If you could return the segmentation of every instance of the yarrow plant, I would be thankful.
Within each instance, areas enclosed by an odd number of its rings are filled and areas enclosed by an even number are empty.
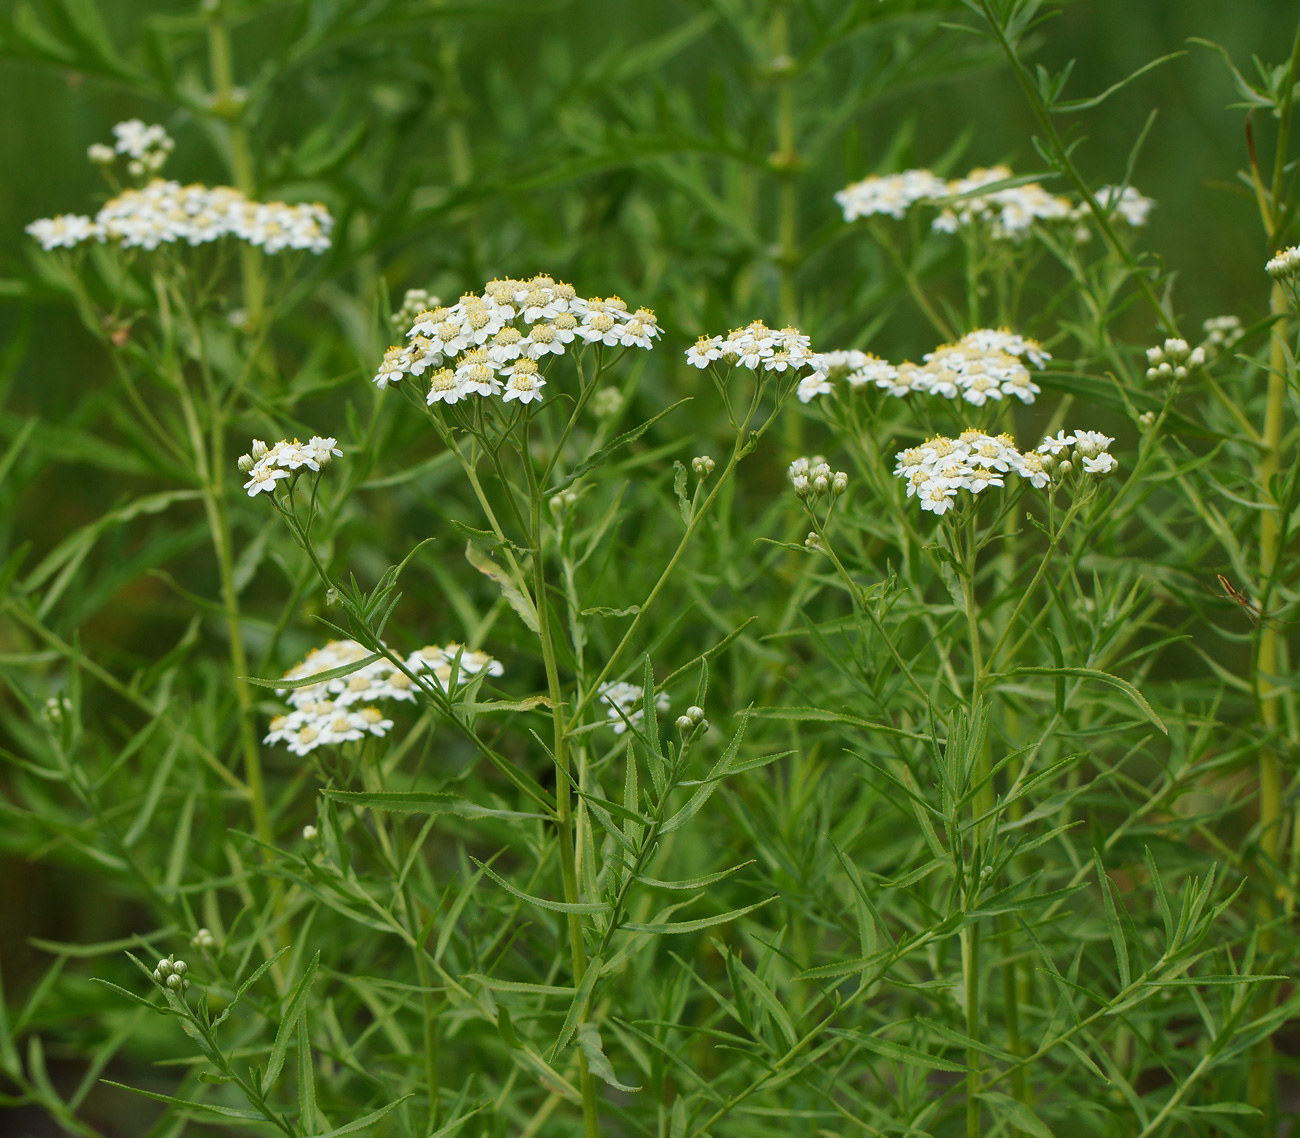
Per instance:
[[[537,1138],[929,1135],[933,1138],[1236,1138],[1285,1132],[1291,1061],[1270,1042],[1300,1019],[1293,926],[1300,862],[1292,757],[1300,743],[1300,696],[1290,674],[1300,576],[1288,555],[1300,509],[1296,409],[1300,266],[1289,137],[1300,55],[1237,84],[1254,112],[1246,174],[1274,256],[1236,309],[1195,326],[1197,248],[1183,249],[1177,281],[1153,252],[1140,146],[1123,162],[1059,128],[1110,97],[1064,99],[1067,75],[1026,64],[1034,0],[933,5],[728,4],[724,20],[647,16],[616,65],[576,49],[572,23],[397,0],[361,5],[205,3],[150,24],[135,51],[100,36],[97,0],[54,1],[0,22],[0,47],[122,87],[179,128],[124,121],[86,152],[109,186],[103,207],[13,228],[36,321],[64,303],[103,350],[105,368],[72,337],[77,399],[27,401],[35,384],[4,384],[18,410],[0,418],[0,488],[40,555],[0,549],[3,847],[77,884],[62,941],[38,927],[0,994],[0,1132],[13,1105],[81,1138],[140,1126],[111,1116],[137,1087],[163,1135],[208,1122],[300,1138]],[[988,166],[953,179],[919,167],[840,186],[860,160],[891,170],[936,141],[926,113],[885,137],[897,93],[987,67],[1000,51],[1031,108],[1038,173]],[[231,186],[172,180],[203,138]],[[58,345],[45,338],[36,373],[61,397]],[[649,68],[681,77],[669,99],[642,98]],[[501,44],[525,25],[535,47],[503,70]]]

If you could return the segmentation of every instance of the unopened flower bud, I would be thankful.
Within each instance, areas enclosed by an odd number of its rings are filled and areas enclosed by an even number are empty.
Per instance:
[[[1174,370],[1174,377],[1180,380],[1186,378],[1188,370],[1185,366],[1179,365]]]
[[[253,439],[250,450],[251,456],[255,461],[259,461],[267,455],[269,449],[266,443],[261,440]]]
[[[844,494],[846,492],[848,484],[848,477],[847,473],[841,471],[834,474],[832,480],[832,491],[837,496]]]
[[[1164,362],[1159,365],[1158,372],[1159,376],[1166,379],[1174,375],[1173,368],[1170,363]]]
[[[1159,378],[1159,370],[1155,367],[1149,367],[1145,374],[1147,379],[1153,381]]]
[[[94,143],[88,149],[88,157],[91,162],[100,165],[111,165],[115,160],[116,155],[113,148],[101,143]]]
[[[1159,347],[1152,347],[1145,350],[1149,363],[1154,366],[1158,365],[1164,361],[1164,351]]]
[[[313,825],[308,824],[303,827],[302,836],[305,841],[311,842],[316,840],[318,836],[318,829]]]
[[[191,941],[192,947],[203,949],[211,948],[215,943],[215,938],[209,929],[205,927],[198,929]]]
[[[816,532],[809,532],[805,540],[805,545],[809,550],[822,551],[823,547],[820,537]]]
[[[1199,346],[1191,351],[1187,359],[1187,366],[1193,369],[1203,367],[1206,361],[1207,355],[1204,347]]]
[[[164,979],[160,969],[155,969],[152,975],[155,982],[161,984]]]
[[[1060,462],[1057,468],[1057,473],[1062,477],[1069,475],[1074,469],[1073,464],[1067,459]]]
[[[178,974],[174,973],[167,977],[166,982],[166,986],[174,991],[180,991],[184,982],[182,977]]]
[[[792,477],[792,484],[797,497],[804,498],[808,496],[810,488],[808,479],[806,475],[799,474]]]
[[[164,977],[170,976],[173,970],[173,965],[171,959],[161,959],[158,963],[156,969]]]
[[[128,172],[133,177],[142,177],[146,172],[145,164],[141,160],[133,159],[128,164]]]
[[[814,494],[819,496],[828,492],[830,486],[830,482],[826,475],[820,474],[813,479],[812,486]]]
[[[249,473],[255,464],[255,461],[250,454],[245,454],[240,456],[237,462],[238,469],[243,473]]]
[[[692,466],[696,474],[703,478],[711,474],[715,467],[715,463],[713,459],[706,455],[696,456],[692,461]]]
[[[549,501],[549,507],[553,514],[557,515],[561,513],[564,507],[564,498],[560,495],[553,495]]]
[[[1180,338],[1167,338],[1163,345],[1165,357],[1176,364],[1184,361],[1190,353],[1188,342]]]
[[[189,967],[184,960],[177,960],[173,965],[173,973],[183,976]]]
[[[685,735],[691,732],[695,725],[694,721],[684,714],[676,719],[676,727],[681,734]]]
[[[1146,411],[1138,417],[1138,421],[1141,426],[1148,429],[1153,426],[1156,420],[1156,413],[1153,411]]]
[[[686,709],[685,715],[690,718],[693,723],[700,723],[704,718],[704,710],[697,705],[692,705]]]

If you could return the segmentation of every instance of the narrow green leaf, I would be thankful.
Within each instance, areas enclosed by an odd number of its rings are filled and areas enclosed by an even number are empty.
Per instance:
[[[318,949],[308,964],[301,979],[290,997],[272,1047],[262,1085],[262,1095],[268,1094],[281,1073],[291,1037],[297,1026],[297,1022],[305,1007],[309,992],[319,967],[320,953]]]
[[[592,1023],[583,1023],[578,1026],[577,1035],[578,1045],[587,1058],[589,1071],[617,1090],[627,1093],[636,1093],[642,1089],[638,1086],[628,1086],[619,1081],[610,1062],[603,1051],[601,1036],[596,1025]]]
[[[547,910],[569,914],[595,914],[608,912],[610,907],[607,903],[570,903],[551,901],[528,894],[518,889],[476,858],[470,858],[488,877],[512,895],[528,903]]]
[[[355,1133],[368,1128],[385,1117],[413,1095],[407,1094],[401,1098],[363,1117],[323,1134],[312,1135],[311,1138],[340,1138],[344,1135]]]
[[[453,815],[469,819],[498,818],[517,820],[546,818],[546,815],[500,809],[481,806],[457,795],[446,792],[416,791],[408,792],[363,792],[341,791],[326,788],[321,791],[322,795],[335,801],[382,811],[436,815]]]

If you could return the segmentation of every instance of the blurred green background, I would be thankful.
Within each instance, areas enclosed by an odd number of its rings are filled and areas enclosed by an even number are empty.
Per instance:
[[[840,221],[831,193],[868,172],[951,160],[949,174],[1006,160],[1020,173],[1039,169],[1032,118],[1001,59],[972,37],[939,26],[946,14],[934,4],[896,5],[792,80],[798,168],[788,177],[773,168],[775,79],[761,62],[770,45],[745,42],[744,11],[767,18],[767,4],[579,1],[515,4],[403,5],[401,23],[331,39],[281,73],[257,127],[265,195],[322,196],[341,219],[338,247],[320,266],[316,301],[296,317],[300,356],[331,320],[341,335],[328,367],[337,385],[362,384],[382,347],[368,329],[381,277],[391,292],[426,284],[451,297],[491,276],[551,271],[590,293],[616,291],[657,309],[670,334],[665,359],[706,328],[715,332],[752,317],[795,318],[820,347],[846,346],[870,328],[869,346],[896,357],[929,350],[934,337],[907,303],[873,298],[879,260]],[[107,363],[98,346],[34,270],[25,223],[60,212],[89,212],[103,187],[84,153],[124,117],[163,122],[178,140],[169,175],[185,180],[227,181],[221,157],[200,125],[174,107],[145,100],[104,79],[9,53],[0,59],[0,443],[12,439],[33,415],[44,423],[25,477],[7,480],[0,499],[0,545],[33,544],[29,565],[70,531],[103,513],[138,473],[108,447],[86,462],[83,432],[111,441],[114,409],[105,399]],[[1177,274],[1176,308],[1189,322],[1233,312],[1249,323],[1268,306],[1255,205],[1236,175],[1245,162],[1244,114],[1221,58],[1191,36],[1221,43],[1245,70],[1252,54],[1279,59],[1293,36],[1297,6],[1268,0],[1077,0],[1045,23],[1036,57],[1054,70],[1075,58],[1071,95],[1093,95],[1160,55],[1185,51],[1078,119],[1077,163],[1095,183],[1121,181],[1129,152],[1155,113],[1132,182],[1160,203],[1144,240]],[[30,984],[39,960],[28,938],[97,942],[120,934],[133,917],[95,878],[48,859],[17,858],[0,827],[0,963],[12,993]],[[142,577],[121,593],[85,601],[76,621],[90,653],[155,655],[186,619],[158,583]],[[289,59],[304,30],[293,22],[301,4],[273,4],[236,34],[236,81],[253,84],[268,61]],[[195,4],[113,0],[100,5],[116,44],[130,54],[148,18],[165,38]],[[783,269],[777,247],[780,185],[796,193],[798,262]],[[791,4],[788,15],[794,54],[814,35]],[[42,6],[0,0],[1,27]],[[183,56],[179,74],[206,66],[199,51]],[[1150,331],[1141,312],[1129,332],[1139,343]],[[701,177],[717,191],[712,201],[697,193]],[[841,6],[871,16],[872,3]]]

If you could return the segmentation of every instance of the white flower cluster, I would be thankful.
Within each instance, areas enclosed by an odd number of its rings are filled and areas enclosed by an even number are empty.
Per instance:
[[[1241,336],[1243,331],[1241,319],[1233,314],[1206,319],[1201,326],[1207,337],[1202,345],[1209,357],[1232,346]]]
[[[103,165],[110,164],[119,154],[128,157],[128,171],[134,177],[141,177],[149,173],[156,173],[162,168],[174,147],[174,142],[161,125],[147,125],[139,119],[131,119],[117,124],[111,129],[116,141],[111,147],[103,144],[93,144],[88,151],[88,156],[92,162]]]
[[[994,190],[987,194],[973,193],[983,187],[1005,181],[1014,177],[1009,167],[1000,165],[990,168],[976,168],[965,178],[949,183],[948,196],[960,198],[950,207],[943,209],[931,225],[938,232],[956,233],[959,229],[977,224],[987,225],[995,238],[1020,239],[1026,234],[1035,221],[1057,221],[1071,219],[1074,204],[1066,197],[1049,194],[1037,182]]]
[[[806,403],[817,395],[831,392],[822,355],[811,350],[809,337],[792,327],[776,330],[768,328],[760,319],[742,328],[733,329],[727,336],[702,336],[685,354],[689,364],[702,369],[718,359],[729,366],[742,366],[750,370],[795,374],[805,368],[811,369],[799,381],[797,392],[800,401]]]
[[[321,253],[329,248],[333,220],[327,208],[319,203],[297,204],[253,202],[237,189],[222,186],[214,187],[156,179],[141,189],[128,189],[105,204],[94,219],[81,215],[62,215],[32,222],[25,229],[46,249],[71,248],[85,241],[116,241],[129,248],[157,249],[160,245],[183,242],[195,247],[230,236],[250,243],[271,254],[290,249]]]
[[[387,659],[379,659],[345,676],[291,689],[280,689],[291,710],[273,719],[264,743],[272,744],[284,741],[292,753],[304,755],[320,746],[361,739],[368,735],[383,737],[394,725],[374,704],[381,701],[415,702],[412,679]],[[416,676],[428,672],[445,691],[451,689],[454,670],[458,686],[480,675],[502,676],[503,665],[486,654],[451,643],[444,646],[428,645],[412,653],[403,663]],[[287,680],[302,680],[358,662],[370,654],[361,644],[351,640],[335,640],[312,652],[283,676]]]
[[[850,222],[862,217],[884,214],[901,220],[908,209],[919,202],[931,202],[949,196],[949,183],[926,169],[913,169],[901,173],[882,176],[872,175],[835,193],[834,199],[842,208],[845,221]]]
[[[847,492],[848,476],[844,471],[834,472],[821,455],[796,458],[788,467],[788,474],[796,495],[802,499],[814,499],[828,494],[836,498]]]
[[[1179,338],[1166,338],[1162,346],[1149,347],[1146,353],[1149,365],[1145,375],[1148,380],[1184,379],[1190,371],[1204,366],[1207,356],[1204,347],[1190,348],[1186,340]]]
[[[426,646],[411,654],[406,661],[407,667],[416,674],[430,673],[443,691],[450,691],[454,674],[457,687],[480,675],[499,677],[504,673],[503,664],[482,651],[469,650],[453,642],[443,646],[433,645]]]
[[[1009,435],[992,436],[971,428],[955,439],[939,436],[896,454],[895,475],[907,482],[907,497],[917,496],[923,510],[942,515],[953,507],[961,489],[976,496],[989,487],[1003,487],[1006,474],[1015,473],[1036,488],[1046,487],[1054,477],[1063,477],[1076,468],[1070,460],[1073,456],[1083,473],[1105,478],[1119,466],[1107,449],[1114,440],[1096,432],[1059,433],[1046,439],[1035,451],[1020,452]]]
[[[261,492],[273,493],[278,482],[291,477],[294,472],[304,468],[317,472],[329,464],[334,456],[342,455],[335,438],[314,436],[306,443],[283,440],[270,447],[261,440],[253,440],[250,452],[240,457],[237,464],[240,471],[250,476],[243,487],[252,498]]]
[[[1285,279],[1294,277],[1300,274],[1300,246],[1291,246],[1279,252],[1266,263],[1266,272],[1275,279]]]
[[[1135,228],[1144,226],[1156,204],[1154,200],[1143,195],[1132,186],[1119,186],[1107,185],[1099,188],[1094,195],[1100,205],[1109,212],[1116,214],[1129,225]],[[1086,205],[1081,205],[1076,212],[1076,220],[1083,220],[1091,214]]]
[[[976,407],[1011,396],[1031,405],[1042,390],[1032,379],[1022,357],[1041,370],[1051,357],[1038,342],[1003,329],[978,329],[963,336],[957,343],[942,345],[924,356],[923,366],[906,361],[897,365],[860,351],[827,352],[818,356],[821,369],[829,379],[844,378],[851,388],[873,386],[901,398],[914,392],[953,400],[960,399]]]
[[[500,279],[488,282],[482,294],[465,294],[452,307],[437,306],[417,313],[407,333],[408,345],[389,348],[373,380],[381,390],[406,375],[419,376],[431,368],[427,402],[452,404],[474,395],[527,403],[541,399],[546,381],[539,368],[549,355],[562,355],[574,341],[648,350],[661,331],[652,310],[641,308],[631,312],[620,297],[579,298],[572,286],[540,274],[530,280]],[[441,366],[454,357],[454,366]]]
[[[1078,209],[1068,197],[1049,194],[1038,182],[1006,187],[981,194],[981,188],[1010,180],[1014,175],[1008,166],[1000,165],[990,168],[975,168],[965,178],[946,180],[923,168],[885,176],[872,175],[834,194],[847,222],[873,215],[886,215],[900,220],[915,204],[936,205],[948,202],[931,224],[935,231],[951,233],[976,224],[987,226],[994,238],[1021,240],[1035,221],[1082,221],[1089,211],[1084,207]],[[1131,187],[1104,186],[1096,192],[1100,203],[1134,227],[1144,225],[1155,203]]]
[[[399,332],[403,332],[410,327],[420,313],[438,307],[441,303],[440,298],[425,289],[406,289],[401,307],[392,316],[393,327]]]
[[[640,686],[625,682],[606,682],[601,684],[598,693],[599,701],[607,707],[607,716],[615,733],[620,734],[625,732],[629,723],[638,724],[644,719],[644,689]],[[658,711],[666,711],[669,706],[669,699],[666,693],[661,691],[655,696],[654,705]]]

